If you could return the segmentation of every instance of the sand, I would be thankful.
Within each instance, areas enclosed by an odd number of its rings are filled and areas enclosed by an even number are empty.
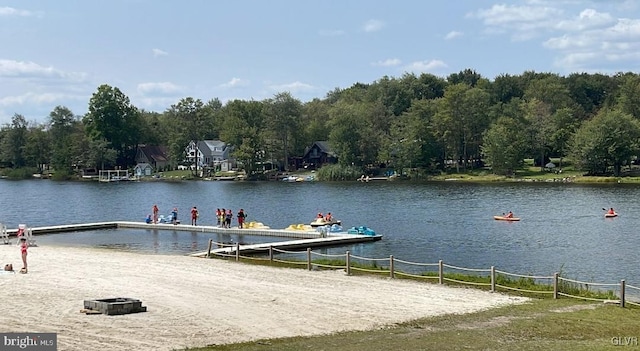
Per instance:
[[[29,248],[29,274],[0,273],[0,288],[3,298],[0,308],[0,332],[57,332],[58,350],[168,350],[269,338],[324,334],[348,330],[365,330],[379,328],[423,317],[471,312],[509,304],[523,303],[528,299],[469,288],[455,288],[433,284],[386,278],[361,276],[347,276],[343,270],[319,271],[267,267],[213,259],[133,253],[102,249],[41,246]],[[148,308],[147,312],[117,316],[80,314],[84,300],[124,297],[139,299]],[[16,245],[0,245],[0,264],[12,263],[17,271],[22,266],[19,249]]]

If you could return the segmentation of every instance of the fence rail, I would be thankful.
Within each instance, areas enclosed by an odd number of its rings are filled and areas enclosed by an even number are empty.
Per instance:
[[[208,251],[206,257],[214,256],[228,258],[252,260],[259,260],[292,265],[306,265],[309,271],[317,267],[329,269],[344,269],[349,276],[353,271],[388,275],[391,279],[397,276],[408,278],[426,280],[438,280],[439,285],[447,282],[462,285],[468,285],[480,287],[487,287],[493,292],[501,290],[540,295],[553,295],[553,298],[566,297],[591,301],[610,302],[618,304],[622,307],[631,306],[640,307],[640,287],[626,284],[624,278],[618,283],[609,283],[589,282],[561,277],[559,273],[555,273],[551,276],[529,275],[508,272],[496,269],[494,265],[489,268],[469,268],[446,264],[441,259],[436,263],[424,263],[407,261],[398,259],[391,255],[387,258],[372,258],[353,255],[348,251],[343,254],[326,254],[314,252],[309,247],[304,251],[293,251],[278,249],[272,246],[262,250],[268,254],[268,258],[240,255],[243,247],[239,244],[231,245],[209,241]],[[397,263],[409,266],[418,267],[434,267],[438,272],[430,275],[425,272],[418,274],[396,269]],[[456,275],[445,270],[452,270],[472,273],[466,277],[476,277],[478,281],[455,279]],[[313,262],[315,256],[331,259],[344,259],[344,264]],[[526,283],[524,287],[513,287],[499,282],[498,280],[509,282],[515,277],[522,283]],[[219,247],[234,247],[235,249],[227,253],[212,253],[213,244]],[[298,256],[297,260],[275,257],[276,255],[287,256]],[[370,263],[368,266],[353,264],[353,260]],[[605,293],[597,290],[603,288],[612,288],[617,294],[610,290]],[[633,294],[637,300],[632,300],[627,297],[627,293]],[[527,289],[527,285],[540,289]],[[548,281],[544,284],[540,284],[541,281]]]

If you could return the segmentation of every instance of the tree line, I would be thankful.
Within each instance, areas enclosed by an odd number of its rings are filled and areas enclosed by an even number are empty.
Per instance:
[[[217,97],[205,102],[191,97],[185,97],[161,113],[136,108],[118,87],[100,85],[89,101],[88,111],[82,116],[63,106],[54,107],[44,124],[29,123],[21,114],[15,114],[10,123],[0,127],[0,166],[14,169],[51,167],[57,174],[70,175],[78,168],[128,168],[134,164],[136,147],[141,144],[169,146],[171,163],[176,165],[185,159],[184,150],[190,141],[218,139],[234,146],[233,156],[249,174],[256,172],[259,163],[276,159],[285,170],[291,157],[300,157],[314,141],[328,141],[342,166],[362,168],[384,164],[400,171],[412,169],[434,172],[450,167],[463,171],[487,164],[495,174],[512,174],[523,165],[525,157],[537,159],[542,168],[546,157],[557,157],[571,160],[576,167],[590,174],[620,174],[622,167],[633,161],[640,150],[640,76],[634,73],[602,74],[575,73],[567,76],[529,71],[516,75],[503,74],[489,80],[470,68],[444,77],[427,74],[405,74],[400,77],[383,77],[369,84],[357,83],[348,88],[331,90],[323,99],[317,98],[304,103],[285,91],[264,100],[232,100],[223,104]]]

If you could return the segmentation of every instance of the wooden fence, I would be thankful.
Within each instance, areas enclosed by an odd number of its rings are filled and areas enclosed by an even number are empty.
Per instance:
[[[616,303],[623,307],[628,305],[640,307],[640,288],[629,284],[623,279],[615,283],[605,283],[589,282],[564,278],[558,273],[549,276],[527,275],[513,273],[500,270],[493,266],[489,268],[473,268],[461,267],[447,264],[440,260],[436,263],[424,263],[407,261],[396,258],[392,255],[387,258],[372,258],[357,256],[347,251],[343,254],[326,254],[315,252],[309,248],[305,251],[290,251],[277,249],[271,246],[264,249],[266,257],[254,256],[241,256],[241,244],[230,245],[209,240],[207,257],[212,257],[211,251],[213,246],[222,247],[235,247],[230,253],[219,253],[214,255],[221,257],[234,258],[237,262],[241,259],[266,261],[294,265],[306,266],[309,271],[315,267],[329,269],[344,269],[347,275],[351,275],[353,271],[388,275],[390,278],[401,277],[429,280],[437,280],[438,284],[450,283],[488,288],[491,292],[495,292],[499,289],[521,293],[551,295],[556,299],[560,296],[585,300]],[[547,282],[541,286],[548,286],[549,290],[534,290],[500,284],[499,279],[500,275],[509,279],[528,280],[538,282]],[[461,272],[469,276],[489,277],[488,282],[478,282],[455,279],[447,275],[450,271]],[[607,299],[600,297],[589,297],[584,294],[578,295],[571,291],[584,292],[600,292],[604,290],[613,290],[619,300]],[[415,268],[410,271],[422,270],[438,272],[432,275],[416,274],[406,270],[398,269],[397,265],[402,265]],[[344,261],[344,265],[332,264],[324,264],[313,260],[314,256],[329,260],[337,260]],[[354,264],[354,260],[366,263],[363,265]],[[298,257],[298,259],[284,259],[292,256]],[[633,300],[627,295],[633,295]]]

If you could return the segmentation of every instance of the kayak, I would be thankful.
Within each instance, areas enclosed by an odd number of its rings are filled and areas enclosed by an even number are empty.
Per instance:
[[[605,216],[605,218],[610,218],[617,217],[618,215],[617,213],[609,214],[611,213],[607,213],[603,216]]]
[[[495,216],[493,217],[495,220],[512,221],[520,221],[520,218],[516,217],[511,217],[511,218],[504,216]]]

